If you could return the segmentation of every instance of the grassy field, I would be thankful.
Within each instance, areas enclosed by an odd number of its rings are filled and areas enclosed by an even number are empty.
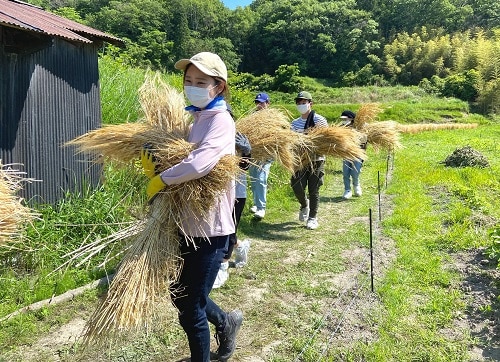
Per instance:
[[[402,135],[403,148],[390,157],[371,148],[362,173],[363,196],[344,202],[339,159],[328,160],[319,213],[320,229],[307,231],[297,219],[298,204],[294,199],[288,183],[290,175],[273,163],[266,218],[259,222],[253,220],[247,206],[239,228],[239,239],[251,239],[250,262],[244,269],[232,269],[228,284],[212,293],[213,298],[228,309],[241,308],[246,316],[233,361],[500,361],[499,336],[499,276],[490,232],[500,221],[500,123],[468,112],[467,104],[455,100],[437,99],[411,89],[383,89],[356,89],[357,98],[341,97],[318,87],[315,92],[329,99],[316,105],[316,110],[334,123],[343,108],[357,109],[365,101],[379,101],[384,109],[380,120],[391,119],[403,123],[448,122],[480,123],[475,129],[433,131]],[[0,275],[0,318],[21,307],[83,285],[113,271],[116,261],[108,263],[106,270],[98,266],[104,255],[79,267],[74,266],[50,273],[67,259],[67,253],[85,241],[109,235],[144,213],[143,178],[141,174],[119,171],[109,165],[106,169],[106,181],[100,190],[72,196],[60,205],[42,210],[43,217],[23,239],[19,250],[2,252]],[[166,299],[164,322],[147,335],[136,336],[85,350],[76,341],[101,292],[93,290],[57,306],[49,306],[0,322],[0,361],[178,361],[188,356],[188,347],[173,310]],[[106,69],[108,76],[102,79],[104,116],[108,124],[141,117],[134,95],[142,74],[131,75],[126,69]],[[454,150],[468,145],[485,155],[491,166],[486,168],[448,168],[442,163]],[[233,92],[234,99],[241,100],[240,110],[252,102],[252,93]],[[374,276],[372,292],[370,273],[370,232],[372,228]],[[471,271],[483,278],[471,284]],[[285,95],[276,95],[275,99],[286,99]],[[481,292],[476,288],[481,282],[484,287]],[[282,103],[292,111],[293,104]],[[120,85],[118,91],[109,84]]]

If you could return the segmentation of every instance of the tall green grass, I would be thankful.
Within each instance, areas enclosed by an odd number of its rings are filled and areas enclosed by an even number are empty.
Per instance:
[[[111,164],[105,168],[103,185],[95,189],[87,189],[84,194],[69,194],[61,201],[54,205],[41,205],[38,210],[41,215],[27,230],[26,234],[20,242],[12,244],[12,249],[2,249],[0,271],[0,316],[26,305],[61,294],[66,291],[78,287],[103,276],[115,267],[117,260],[110,260],[103,269],[96,266],[113,256],[102,253],[98,254],[88,262],[77,268],[74,267],[78,260],[66,267],[54,272],[62,265],[70,260],[69,253],[77,249],[84,244],[109,235],[121,229],[142,213],[143,187],[142,177],[124,170],[117,170]]]

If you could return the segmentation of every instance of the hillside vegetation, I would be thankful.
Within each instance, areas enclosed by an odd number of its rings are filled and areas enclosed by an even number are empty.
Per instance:
[[[175,61],[202,51],[211,51],[219,54],[234,74],[233,85],[254,90],[268,91],[297,92],[302,85],[300,77],[320,78],[335,86],[402,85],[419,85],[437,94],[454,97],[473,103],[479,112],[485,114],[498,113],[500,105],[500,21],[498,15],[500,8],[497,0],[465,1],[431,0],[383,0],[375,2],[362,0],[328,1],[315,0],[291,1],[256,0],[249,6],[232,11],[226,8],[220,0],[93,0],[29,0],[34,3],[60,15],[83,23],[122,38],[126,45],[123,49],[107,46],[102,52],[130,66],[148,67],[170,71]]]

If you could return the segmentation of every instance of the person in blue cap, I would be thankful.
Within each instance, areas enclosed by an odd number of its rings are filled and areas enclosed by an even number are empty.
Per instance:
[[[348,160],[344,159],[342,169],[344,186],[344,190],[343,199],[350,199],[353,195],[351,187],[351,179],[354,192],[354,196],[358,196],[358,197],[362,195],[362,189],[360,183],[360,175],[363,163],[363,160]],[[346,127],[354,127],[354,121],[356,117],[356,113],[350,110],[344,110],[340,116],[341,120],[341,124]],[[367,146],[367,142],[365,135],[361,140],[360,147],[366,151]]]
[[[267,190],[268,179],[272,162],[274,160],[270,159],[263,162],[250,165],[249,169],[249,173],[251,184],[251,188],[253,196],[253,205],[250,209],[256,219],[260,219],[264,218],[266,212]],[[256,96],[254,101],[256,106],[257,111],[267,108],[270,104],[270,96],[266,93],[258,93]]]

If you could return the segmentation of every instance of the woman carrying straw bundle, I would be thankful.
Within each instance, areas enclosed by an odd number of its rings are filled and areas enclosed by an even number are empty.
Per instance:
[[[260,220],[264,218],[266,212],[268,180],[273,159],[269,159],[262,162],[257,162],[249,166],[249,174],[251,182],[251,187],[253,199],[253,205],[250,209],[256,219]],[[254,103],[257,111],[270,107],[270,96],[266,93],[258,93],[255,98]]]
[[[306,221],[306,229],[315,229],[319,226],[317,218],[317,213],[320,199],[319,190],[323,183],[325,155],[311,155],[311,162],[293,174],[291,178],[291,185],[295,195],[300,204],[299,217],[299,221]],[[297,109],[302,116],[292,121],[291,126],[292,130],[297,132],[304,133],[310,128],[315,127],[328,127],[327,120],[322,116],[314,112],[311,108],[313,103],[311,94],[302,90],[295,99]],[[307,187],[309,199],[307,198],[305,190]]]
[[[235,349],[235,340],[243,320],[242,311],[236,310],[226,313],[208,296],[214,283],[221,263],[228,248],[229,235],[235,232],[235,228],[232,213],[235,201],[234,180],[204,218],[199,210],[186,210],[187,217],[182,221],[180,233],[180,247],[183,266],[177,281],[170,286],[172,301],[179,313],[179,321],[188,338],[192,362],[210,362],[210,332],[208,321],[215,325],[219,345],[217,356],[220,361],[228,361]],[[191,105],[185,108],[193,115],[194,120],[188,136],[188,141],[198,145],[184,160],[152,177],[147,187],[149,201],[165,188],[202,177],[210,172],[224,155],[235,155],[235,126],[224,98],[228,91],[226,66],[217,54],[202,51],[188,59],[182,59],[175,63],[175,68],[184,71],[184,92]],[[142,158],[145,170],[154,170],[155,166],[147,150]]]
[[[349,199],[352,197],[353,193],[351,190],[351,178],[352,180],[352,185],[354,190],[354,196],[362,196],[362,190],[359,179],[363,163],[363,160],[350,160],[344,159],[342,165],[342,170],[344,186],[344,190],[343,199]],[[341,124],[346,127],[354,127],[354,122],[357,114],[349,110],[344,110],[340,116],[341,120]],[[367,146],[367,138],[365,134],[361,134],[363,138],[360,141],[360,148],[366,150]]]

